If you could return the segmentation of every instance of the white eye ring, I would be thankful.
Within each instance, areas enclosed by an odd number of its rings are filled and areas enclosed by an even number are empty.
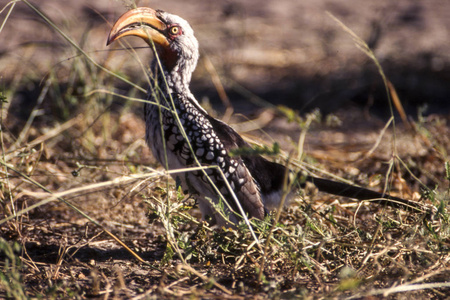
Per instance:
[[[174,26],[170,28],[170,34],[174,35],[178,35],[181,31],[181,30],[178,26]]]

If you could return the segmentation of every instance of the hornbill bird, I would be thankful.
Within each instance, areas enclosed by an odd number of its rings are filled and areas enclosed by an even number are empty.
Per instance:
[[[195,195],[204,219],[208,219],[210,223],[222,225],[239,222],[243,212],[249,217],[263,219],[268,211],[279,206],[282,196],[285,175],[288,171],[285,166],[268,160],[259,155],[230,155],[231,150],[250,146],[237,132],[225,123],[210,116],[199,104],[189,89],[192,74],[196,67],[199,56],[198,42],[189,23],[180,17],[163,11],[144,7],[140,7],[129,11],[122,15],[113,26],[108,37],[107,45],[125,36],[136,36],[141,38],[157,53],[151,64],[151,70],[155,78],[149,89],[149,100],[144,107],[146,126],[146,141],[157,159],[167,169],[184,169],[184,172],[173,175],[180,182],[184,192]],[[296,186],[303,187],[306,181],[312,182],[320,191],[361,200],[371,200],[380,204],[414,210],[420,210],[418,203],[335,181],[309,176],[300,176],[304,179]],[[222,198],[229,205],[224,207],[225,214],[219,213],[216,205]],[[200,166],[206,167],[186,171],[187,167]],[[228,215],[228,219],[223,216]]]

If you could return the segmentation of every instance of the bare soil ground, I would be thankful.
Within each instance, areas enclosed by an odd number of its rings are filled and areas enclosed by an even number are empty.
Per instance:
[[[146,89],[140,58],[145,67],[152,55],[138,40],[128,40],[136,49],[137,55],[118,46],[105,47],[110,25],[127,9],[121,0],[75,1],[50,0],[37,2],[37,7],[57,25],[53,27],[23,2],[1,3],[0,64],[1,127],[0,298],[112,298],[133,299],[186,297],[193,298],[403,298],[445,299],[450,291],[449,185],[450,117],[450,58],[448,50],[450,32],[450,3],[446,1],[202,1],[140,1],[137,5],[163,9],[188,19],[200,41],[202,57],[192,83],[193,92],[210,113],[227,121],[250,140],[270,146],[277,141],[284,152],[272,158],[283,163],[289,155],[293,166],[327,177],[333,175],[382,192],[386,187],[391,193],[434,207],[434,211],[413,213],[321,194],[310,188],[283,211],[277,225],[272,227],[273,215],[253,227],[261,244],[255,243],[248,229],[208,228],[191,200],[176,192],[175,183],[162,170],[143,141],[142,104],[136,98],[146,99],[144,93],[97,67],[93,61]],[[349,36],[326,12],[333,14],[369,44],[396,91],[408,119],[402,120],[396,107],[390,109],[387,93],[374,62],[360,51]],[[142,258],[141,262],[107,233],[111,232]],[[220,81],[231,103],[221,94],[216,82]],[[79,46],[79,50],[59,33],[59,29]],[[66,203],[77,207],[81,214]]]

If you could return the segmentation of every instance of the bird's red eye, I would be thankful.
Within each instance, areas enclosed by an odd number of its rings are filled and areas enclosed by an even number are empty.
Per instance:
[[[170,35],[172,35],[174,37],[180,35],[181,35],[182,31],[180,27],[176,25],[169,28],[169,30]]]

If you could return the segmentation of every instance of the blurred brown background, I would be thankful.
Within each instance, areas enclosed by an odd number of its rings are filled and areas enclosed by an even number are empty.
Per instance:
[[[428,104],[428,112],[448,113],[450,105],[450,53],[449,49],[450,23],[450,2],[443,0],[417,1],[360,1],[356,0],[338,1],[325,0],[311,1],[267,0],[231,1],[137,1],[137,5],[162,9],[181,16],[190,22],[200,42],[202,57],[192,85],[196,98],[208,97],[218,111],[223,110],[209,73],[205,71],[204,62],[205,56],[213,63],[237,112],[249,113],[258,107],[251,104],[252,97],[242,92],[243,88],[273,104],[284,104],[303,112],[317,106],[326,114],[353,105],[369,109],[372,113],[385,116],[389,113],[384,87],[374,65],[354,44],[350,36],[327,15],[327,11],[338,18],[371,46],[390,80],[396,88],[408,114],[415,117],[419,106]],[[77,54],[75,49],[24,4],[18,2],[0,34],[0,85],[4,88],[15,84],[19,73],[28,72],[29,84],[21,87],[13,102],[17,105],[32,102],[42,86],[42,81],[50,70],[60,72],[61,79],[71,76],[65,68]],[[142,74],[135,61],[122,65],[129,55],[125,50],[111,54],[112,47],[106,47],[106,39],[112,22],[127,9],[131,2],[109,0],[80,1],[45,0],[36,2],[38,7],[100,63],[104,64],[108,55],[112,56],[106,65],[114,70],[121,69],[137,83]],[[150,54],[147,48],[137,52],[146,59]],[[127,39],[135,46],[146,46],[136,39]]]

